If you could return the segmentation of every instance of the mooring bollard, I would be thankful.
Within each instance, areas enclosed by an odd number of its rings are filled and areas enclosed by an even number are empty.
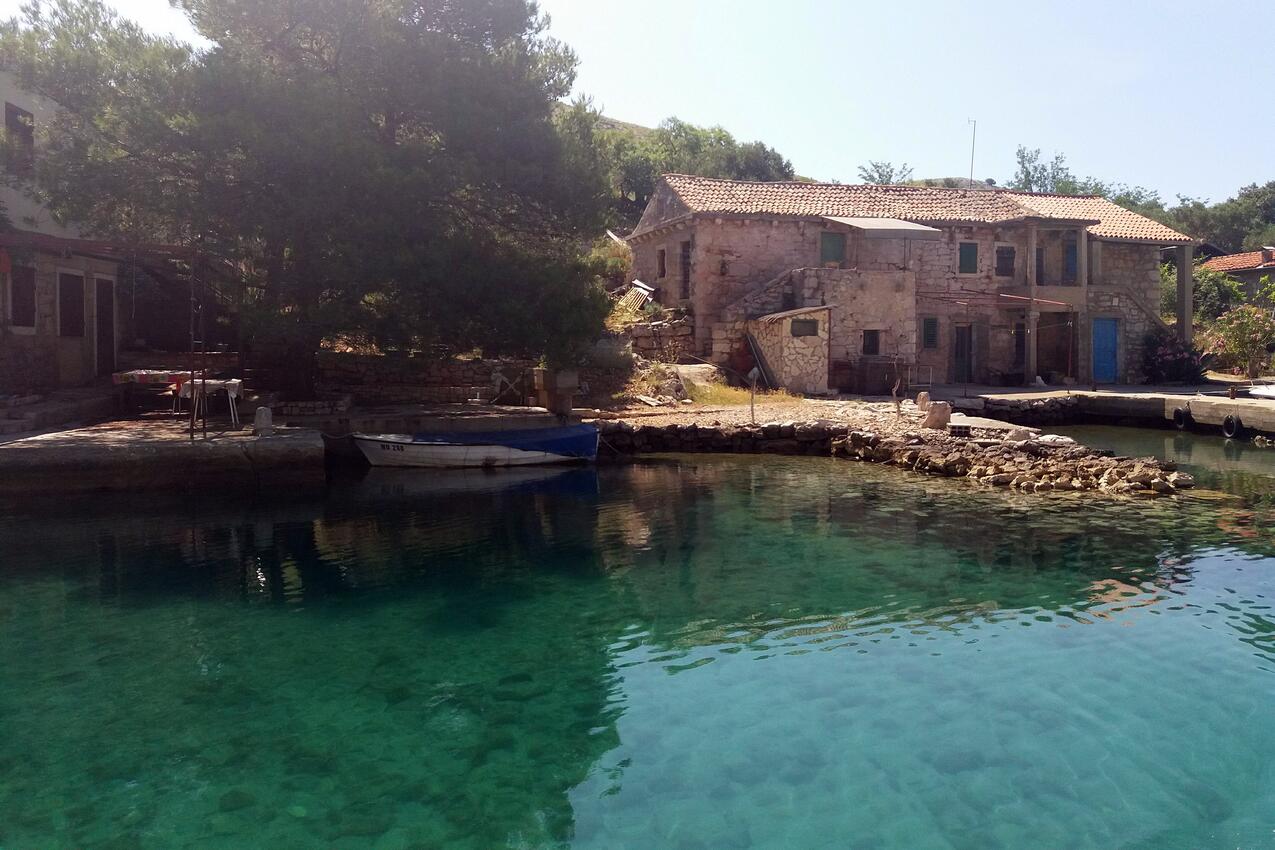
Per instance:
[[[273,435],[274,431],[273,424],[272,412],[269,407],[261,406],[255,410],[253,429],[253,435],[260,437]]]

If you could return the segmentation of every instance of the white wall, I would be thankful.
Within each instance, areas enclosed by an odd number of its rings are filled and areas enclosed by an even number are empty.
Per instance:
[[[17,229],[37,232],[49,235],[75,238],[81,235],[77,227],[58,224],[41,204],[31,198],[24,187],[0,185],[0,200],[11,223]],[[46,131],[57,107],[53,102],[24,91],[18,86],[16,78],[10,72],[0,71],[0,100],[13,104],[32,113],[35,124],[36,157],[39,159],[42,133]]]

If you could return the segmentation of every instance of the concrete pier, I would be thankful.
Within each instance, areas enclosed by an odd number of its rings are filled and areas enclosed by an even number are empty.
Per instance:
[[[278,486],[322,486],[325,478],[324,447],[319,432],[308,430],[281,430],[271,437],[254,438],[249,431],[211,431],[208,440],[199,435],[192,442],[184,423],[168,421],[115,422],[32,437],[0,444],[0,494],[9,497],[36,493],[153,490],[173,493],[235,491],[241,492]]]
[[[1245,397],[1241,391],[1236,399],[1225,396],[1225,388],[1209,386],[1205,393],[1186,388],[1129,388],[1093,390],[1076,389],[1027,392],[988,388],[942,388],[931,392],[933,398],[951,401],[955,410],[1018,423],[1037,425],[1058,424],[1085,419],[1129,420],[1150,425],[1173,424],[1177,410],[1188,413],[1188,425],[1204,431],[1219,430],[1228,416],[1238,419],[1245,431],[1275,434],[1275,400]]]

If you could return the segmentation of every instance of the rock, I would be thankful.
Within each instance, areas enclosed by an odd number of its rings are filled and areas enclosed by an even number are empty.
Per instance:
[[[253,432],[254,436],[272,436],[274,432],[272,410],[268,407],[257,407],[254,415]]]
[[[1008,431],[1005,436],[1005,442],[1020,443],[1031,440],[1032,434],[1028,429],[1017,427]]]
[[[295,818],[302,819],[308,817],[308,810],[303,805],[291,805],[286,809],[286,813]]]
[[[223,812],[236,811],[256,804],[256,799],[252,794],[241,788],[234,788],[221,795],[219,799],[219,809]]]
[[[1168,476],[1167,480],[1175,489],[1190,488],[1195,485],[1193,477],[1187,473],[1175,472]]]
[[[1161,493],[1172,493],[1175,489],[1173,485],[1166,480],[1157,478],[1150,483],[1151,489]]]
[[[951,405],[945,402],[931,402],[928,409],[926,417],[922,425],[923,428],[943,430],[947,428],[950,422],[951,414]]]

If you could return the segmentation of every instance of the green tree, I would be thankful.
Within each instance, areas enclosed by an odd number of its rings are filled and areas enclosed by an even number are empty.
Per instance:
[[[45,131],[37,173],[43,201],[102,236],[186,244],[230,261],[251,286],[245,325],[293,347],[302,385],[309,378],[308,353],[330,334],[363,333],[384,344],[423,346],[439,343],[492,353],[571,355],[599,328],[606,309],[578,245],[600,224],[605,184],[586,142],[591,130],[578,115],[555,122],[556,103],[570,89],[576,57],[543,33],[545,23],[528,0],[425,4],[394,0],[294,0],[285,4],[234,0],[177,0],[210,46],[197,52],[172,40],[147,35],[94,0],[58,0],[30,6],[0,28],[0,58],[28,89],[50,97],[66,107]]]
[[[606,127],[599,123],[596,132],[596,142],[608,161],[614,202],[611,221],[623,230],[635,224],[649,200],[660,175],[671,172],[730,179],[770,181],[795,179],[791,163],[776,151],[760,142],[741,143],[721,127],[704,128],[670,117],[654,129],[636,128],[630,125]]]
[[[1205,267],[1203,257],[1194,261],[1193,304],[1194,314],[1200,321],[1213,321],[1233,307],[1245,302],[1245,292],[1243,284],[1225,273]],[[1177,269],[1168,263],[1159,266],[1161,285],[1161,314],[1167,316],[1175,315],[1177,308]]]
[[[912,178],[913,169],[906,162],[897,167],[887,161],[871,161],[866,165],[861,165],[858,169],[859,178],[865,183],[886,185],[903,184]]]

